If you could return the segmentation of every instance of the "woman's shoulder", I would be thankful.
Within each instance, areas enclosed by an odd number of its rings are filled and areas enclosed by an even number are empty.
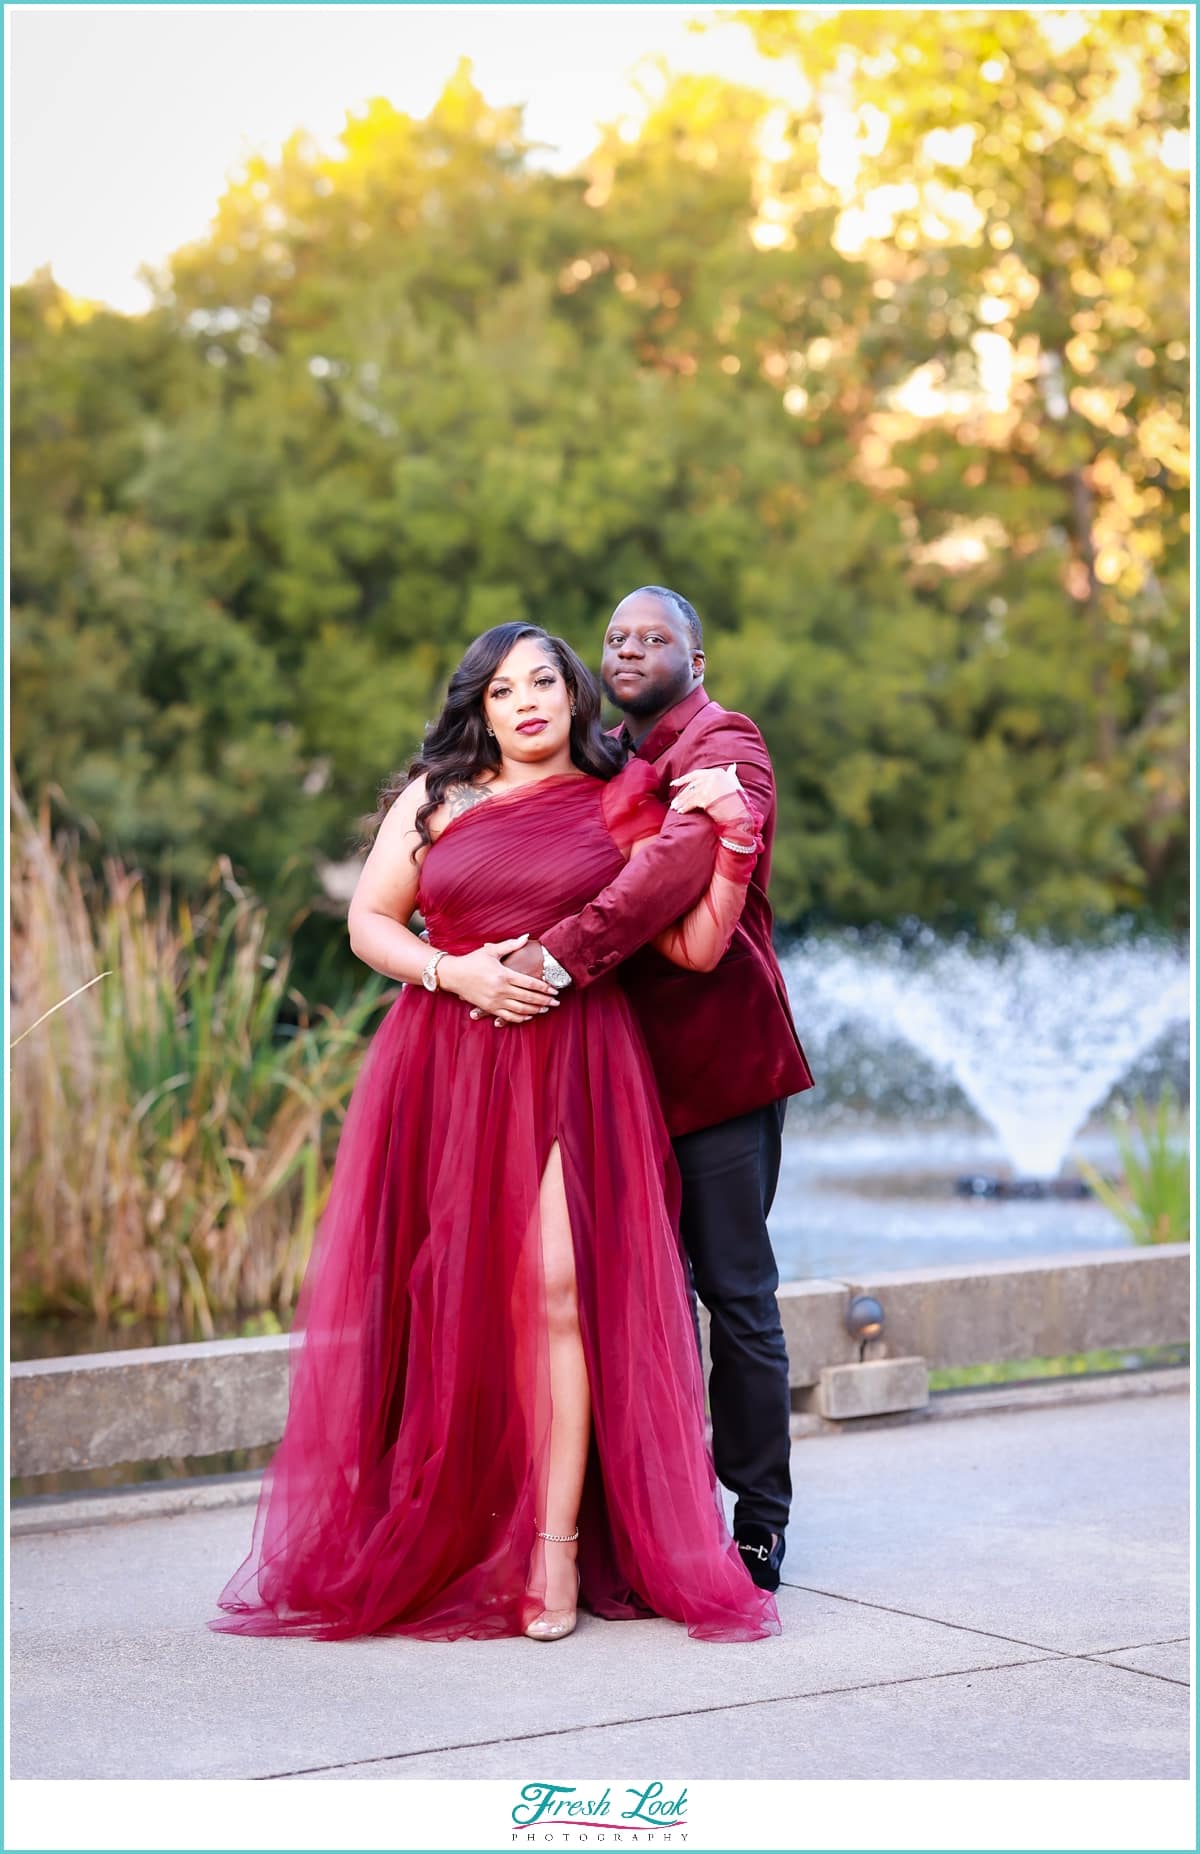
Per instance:
[[[464,778],[453,782],[447,787],[440,804],[429,820],[430,837],[434,840],[453,822],[481,803],[488,801],[490,796],[486,785]]]
[[[483,776],[465,772],[453,775],[441,787],[440,796],[436,809],[429,814],[427,824],[431,841],[435,841],[453,823],[480,805],[501,794],[490,791],[495,779],[490,772]],[[429,795],[426,786],[426,775],[422,775],[422,803],[428,802]]]

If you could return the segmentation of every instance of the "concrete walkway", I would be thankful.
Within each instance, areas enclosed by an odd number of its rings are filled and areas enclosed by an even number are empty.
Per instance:
[[[912,1422],[807,1437],[794,1446],[795,1512],[780,1603],[784,1635],[760,1644],[702,1645],[668,1622],[610,1624],[585,1616],[568,1642],[423,1643],[381,1638],[339,1644],[218,1637],[203,1627],[219,1586],[247,1548],[253,1508],[243,1506],[16,1537],[12,1560],[12,1774],[13,1778],[527,1778],[531,1769],[580,1779],[648,1769],[688,1778],[1187,1778],[1189,1703],[1189,1399],[1178,1392]]]

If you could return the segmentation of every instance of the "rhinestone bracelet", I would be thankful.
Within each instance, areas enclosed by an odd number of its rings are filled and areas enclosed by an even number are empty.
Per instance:
[[[740,854],[755,854],[757,845],[738,843],[722,835],[719,839],[720,844],[730,850]]]

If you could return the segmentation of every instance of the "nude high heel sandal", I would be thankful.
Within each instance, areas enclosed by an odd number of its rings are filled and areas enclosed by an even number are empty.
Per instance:
[[[525,1628],[524,1633],[527,1638],[538,1641],[551,1641],[563,1639],[575,1630],[577,1623],[577,1606],[569,1610],[545,1610]],[[538,1538],[551,1542],[568,1543],[578,1541],[579,1533],[577,1528],[571,1535],[562,1535],[540,1530],[535,1533]],[[576,1591],[579,1586],[579,1572],[576,1566]]]

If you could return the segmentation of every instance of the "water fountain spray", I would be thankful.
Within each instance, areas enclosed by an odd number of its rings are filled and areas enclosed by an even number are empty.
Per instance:
[[[938,942],[930,935],[916,945],[848,943],[846,936],[810,942],[786,954],[784,968],[799,1028],[820,1024],[823,1041],[834,1042],[839,1023],[881,1042],[900,1037],[955,1081],[981,1118],[995,1131],[1016,1173],[1025,1179],[1054,1180],[1078,1131],[1119,1080],[1172,1023],[1189,1016],[1190,990],[1187,957],[1174,947],[1140,943],[1094,947],[1052,946],[1017,937],[997,947]]]

